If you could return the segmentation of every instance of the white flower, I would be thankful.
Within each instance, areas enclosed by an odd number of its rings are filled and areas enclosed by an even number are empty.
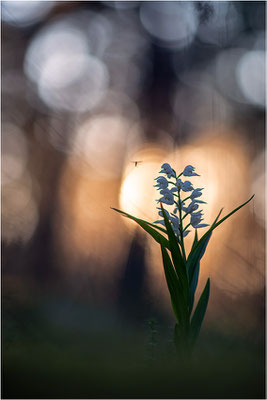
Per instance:
[[[179,211],[179,208],[176,206],[173,211],[174,215],[175,214]],[[186,201],[182,200],[181,201],[181,206],[182,210],[184,206],[184,202]]]
[[[208,204],[206,202],[201,200],[196,199],[192,200],[196,203],[204,204]]]
[[[194,228],[200,228],[208,226],[208,224],[202,223],[203,219],[203,210],[198,211],[199,205],[206,202],[199,199],[202,195],[202,190],[205,188],[194,188],[192,184],[189,180],[184,181],[179,177],[186,176],[201,176],[195,172],[195,168],[191,165],[187,165],[182,173],[176,175],[176,173],[167,162],[162,164],[160,173],[166,174],[166,177],[162,176],[155,178],[156,183],[154,186],[159,190],[162,197],[157,201],[174,207],[172,212],[165,211],[167,217],[178,240],[181,238],[181,232],[183,237],[187,236],[190,232],[190,230],[183,231],[183,220],[181,216],[182,211],[185,213],[184,218],[188,215],[190,216],[190,225]],[[154,222],[165,226],[162,209],[158,207],[159,212],[160,219]],[[180,197],[181,191],[186,192],[190,192],[192,193],[183,200]],[[175,183],[170,180],[171,177],[174,177],[176,181]],[[186,206],[187,199],[189,202],[188,206]],[[178,191],[178,195],[174,193]],[[168,187],[172,184],[171,188]],[[178,200],[175,200],[177,196]]]
[[[174,232],[178,237],[181,236],[180,229],[180,221],[178,217],[176,215],[172,214],[174,216],[169,219],[171,219],[172,227]],[[184,231],[183,233],[183,237],[187,236],[190,231],[188,230],[189,231]]]
[[[182,181],[181,179],[177,179],[176,184],[175,182],[175,186],[178,190],[182,190],[186,192],[189,191],[193,190],[193,186],[192,186],[191,182],[187,181],[183,182]]]
[[[168,189],[164,189],[159,192],[164,196],[162,197],[157,201],[160,202],[170,205],[173,205],[174,203],[174,197],[172,192]]]
[[[179,228],[180,221],[178,217],[174,214],[173,213],[171,218],[170,216],[170,218],[174,231],[178,230]]]
[[[193,189],[193,187],[190,181],[185,181],[182,185],[182,190],[185,192],[194,190]]]
[[[202,211],[197,211],[199,212],[193,213],[191,215],[190,224],[195,228],[199,228],[204,227],[209,225],[207,224],[201,224],[199,223],[203,220],[202,215]]]
[[[202,194],[201,190],[205,189],[203,188],[196,188],[198,189],[194,189],[190,196],[190,197],[192,200],[198,197],[202,196]]]
[[[163,220],[156,220],[158,221],[154,221],[154,223],[161,224],[165,227],[165,221]]]
[[[166,189],[168,186],[168,181],[165,177],[159,176],[161,177],[156,178],[157,182],[157,184],[153,186],[156,187],[159,189]]]
[[[177,237],[181,236],[180,235],[180,221],[178,217],[175,214],[171,213],[171,217],[168,211],[164,209],[165,212],[172,226],[174,232]],[[165,227],[165,221],[163,220],[156,220],[158,221],[154,221],[154,223],[161,224]],[[183,232],[183,237],[187,236],[188,235],[190,231],[188,230]],[[158,213],[159,215],[163,217],[162,209],[158,208],[160,210]]]
[[[206,202],[201,200],[197,199],[198,197],[202,196],[202,192],[201,191],[205,188],[198,188],[194,190],[193,191],[190,196],[191,200],[192,200],[196,203],[199,203],[206,204]]]
[[[189,165],[185,167],[183,173],[184,176],[201,176],[199,175],[198,174],[194,172],[195,168],[193,166]]]
[[[180,221],[178,217],[174,214],[171,214],[174,216],[170,217],[170,218],[173,230],[177,237],[178,236],[180,235]]]
[[[171,167],[168,163],[164,163],[161,167],[161,171],[159,171],[159,173],[163,173],[167,174],[168,178],[175,177],[175,173]]]
[[[206,223],[202,224],[199,224],[194,226],[194,228],[200,228],[205,227],[210,225],[208,224],[204,224]]]
[[[169,213],[165,208],[164,211],[168,219],[172,224],[176,226],[178,224],[179,227],[179,221],[178,217],[177,217],[173,214],[172,213],[173,217],[171,217]],[[163,220],[158,220],[153,223],[159,223],[165,226],[165,221]],[[161,217],[163,217],[163,213],[161,209],[161,208],[156,207],[160,210],[158,213]]]
[[[190,232],[190,230],[187,230],[183,232],[183,237],[186,237]]]
[[[157,209],[161,210],[157,213],[162,217],[163,217],[163,213],[161,209],[161,208],[157,207]],[[164,210],[165,214],[166,214],[168,219],[170,219],[170,215],[168,211],[165,209]]]
[[[188,214],[193,212],[198,209],[199,205],[194,201],[192,201],[188,206],[188,207],[183,206],[182,209],[184,212]]]
[[[182,187],[183,183],[181,179],[177,179],[176,183],[175,184],[178,190],[182,189]]]

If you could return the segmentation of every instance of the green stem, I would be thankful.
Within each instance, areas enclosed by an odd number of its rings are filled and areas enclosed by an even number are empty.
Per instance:
[[[185,226],[184,231],[186,231],[186,229],[190,226],[190,222],[187,226],[186,224],[186,228]]]
[[[189,196],[182,201],[184,202],[189,199],[190,199],[190,196]]]
[[[185,263],[186,261],[186,255],[184,246],[183,233],[182,215],[181,205],[180,190],[178,190],[178,201],[179,203],[178,208],[179,212],[180,226],[180,234],[181,240],[180,240],[183,256]]]
[[[182,218],[182,220],[186,218],[189,213],[186,213]]]

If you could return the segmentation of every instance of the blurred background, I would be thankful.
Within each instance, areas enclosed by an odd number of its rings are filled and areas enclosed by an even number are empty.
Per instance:
[[[265,2],[218,2],[22,1],[2,1],[2,310],[3,398],[169,397],[182,398],[215,397],[264,397],[265,183]],[[163,272],[159,246],[135,224],[125,219],[109,207],[116,207],[150,221],[157,219],[154,182],[162,162],[169,162],[178,172],[191,163],[202,177],[191,178],[194,187],[203,187],[205,222],[211,223],[222,206],[224,215],[256,193],[254,200],[219,227],[214,233],[202,262],[198,293],[203,290],[207,277],[211,277],[211,296],[195,363],[195,389],[187,385],[188,375],[179,381],[172,363],[171,339],[174,322]],[[186,239],[187,250],[192,242],[192,233]],[[213,382],[213,387],[207,383],[209,377]]]

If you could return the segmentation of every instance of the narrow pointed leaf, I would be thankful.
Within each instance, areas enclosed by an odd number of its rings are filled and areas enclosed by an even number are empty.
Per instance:
[[[218,220],[219,217],[222,211],[222,208],[220,211],[218,215],[213,223],[209,229],[198,241],[192,248],[187,260],[187,268],[189,279],[189,283],[191,284],[192,279],[195,267],[196,267],[197,263],[203,255],[207,245],[207,239],[212,231],[224,221],[241,208],[249,202],[254,196],[254,194],[251,198],[241,205],[228,214],[223,218],[219,221]]]
[[[195,233],[194,240],[192,245],[192,249],[191,247],[192,250],[194,246],[198,241],[198,236],[197,229],[195,229]]]
[[[193,270],[191,279],[190,283],[189,294],[189,312],[190,314],[193,308],[195,293],[197,286],[198,282],[200,265],[200,261],[205,252],[207,245],[212,234],[212,231],[207,237],[203,243],[203,246],[200,254],[199,255],[198,259],[195,264]]]
[[[200,240],[194,242],[190,254],[189,254],[186,267],[188,272],[190,289],[190,313],[193,307],[194,296],[197,285],[199,270],[200,261],[205,251],[213,230],[228,218],[248,203],[254,196],[254,194],[251,198],[244,203],[233,210],[220,220],[218,220],[222,211],[222,208],[218,215],[208,231],[202,236]],[[203,314],[199,327],[199,331],[206,310],[209,294],[209,279],[200,299],[197,307],[193,316],[191,324],[193,324],[193,332],[196,327],[194,329],[194,325],[198,326],[196,321],[200,320],[199,315]],[[197,332],[194,341],[198,334]]]
[[[132,215],[125,212],[121,210],[111,207],[111,209],[112,209],[122,214],[124,214],[122,215],[131,219],[138,220],[148,224],[149,225],[156,228],[157,229],[167,234],[167,230],[154,223],[151,223],[145,220],[132,216]]]
[[[243,207],[244,206],[253,199],[255,195],[252,195],[246,202],[239,206],[231,212],[224,217],[214,225],[212,229],[214,229],[227,219],[233,214]]]
[[[171,299],[171,301],[174,313],[178,322],[183,325],[187,322],[187,314],[185,306],[184,301],[181,285],[179,281],[171,260],[167,251],[165,247],[161,243],[161,248],[164,268],[165,276]]]
[[[236,208],[224,217],[219,221],[215,223],[215,221],[209,229],[201,238],[196,245],[197,247],[199,243],[203,238],[204,238],[212,231],[223,222],[240,209],[253,199],[255,195],[253,195],[244,203]],[[218,217],[217,215],[216,221],[221,213],[222,209],[219,213]]]
[[[210,279],[208,279],[205,287],[201,295],[197,305],[193,316],[191,320],[190,327],[190,339],[192,344],[194,344],[199,334],[201,327],[206,311],[208,303],[210,290]]]
[[[219,211],[219,212],[217,216],[209,229],[201,238],[200,240],[196,240],[197,232],[195,236],[195,237],[190,253],[188,257],[189,260],[192,255],[198,244],[202,239],[203,238],[208,236],[208,232],[211,231],[212,231],[214,225],[215,225],[219,218],[222,212],[223,208]]]
[[[195,290],[197,285],[199,272],[199,267],[200,263],[199,262],[195,269],[198,271],[194,272],[192,281],[195,282],[189,286],[189,313],[191,314],[194,302],[194,298]],[[197,229],[195,229],[195,234],[193,243],[191,249],[191,251],[198,241],[198,236]],[[187,269],[187,273],[188,271],[188,265],[186,265]]]
[[[212,230],[201,242],[199,246],[195,246],[198,244],[197,237],[197,233],[196,231],[194,243],[192,246],[192,249],[188,257],[187,263],[186,265],[189,278],[189,313],[191,314],[193,308],[194,302],[195,292],[197,287],[199,274],[200,265],[200,261],[205,252],[206,248],[211,236]],[[221,209],[214,221],[211,227],[216,223],[223,209]]]
[[[165,233],[165,230],[146,221],[135,217],[127,213],[115,208],[111,208],[114,210],[120,213],[124,216],[128,218],[133,220],[139,225],[148,233],[160,244],[162,243],[165,247],[170,248],[169,243],[169,242],[165,237],[155,230],[152,226]]]
[[[186,266],[179,247],[178,242],[172,227],[168,219],[162,204],[161,205],[161,209],[163,214],[164,220],[168,235],[172,259],[176,272],[181,283],[185,301],[188,305],[189,287],[188,280],[186,270]]]
[[[203,240],[199,241],[199,245],[195,247],[194,251],[193,252],[189,254],[186,266],[187,268],[189,280],[189,284],[191,287],[191,284],[195,270],[205,252],[206,248],[211,236],[212,232],[210,232]]]

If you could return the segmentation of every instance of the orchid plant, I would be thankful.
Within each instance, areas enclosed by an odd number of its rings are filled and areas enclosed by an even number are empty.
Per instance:
[[[156,184],[154,185],[159,191],[161,196],[156,202],[160,205],[158,213],[161,218],[153,223],[135,217],[123,211],[113,208],[116,211],[136,222],[160,244],[165,275],[174,314],[177,322],[174,331],[174,342],[178,350],[182,353],[191,351],[198,337],[208,304],[210,289],[210,280],[209,278],[194,310],[195,294],[198,282],[200,265],[200,261],[204,254],[208,243],[214,229],[251,200],[254,196],[219,220],[222,208],[208,230],[198,239],[198,229],[210,226],[203,222],[203,211],[198,208],[207,203],[201,199],[203,188],[194,188],[190,181],[183,178],[199,176],[192,165],[187,165],[179,175],[168,163],[164,163],[159,172],[160,176],[155,178]],[[190,252],[186,255],[184,243],[184,237],[190,233],[190,228],[194,230],[194,237]],[[173,207],[172,211],[164,208],[162,204]]]

